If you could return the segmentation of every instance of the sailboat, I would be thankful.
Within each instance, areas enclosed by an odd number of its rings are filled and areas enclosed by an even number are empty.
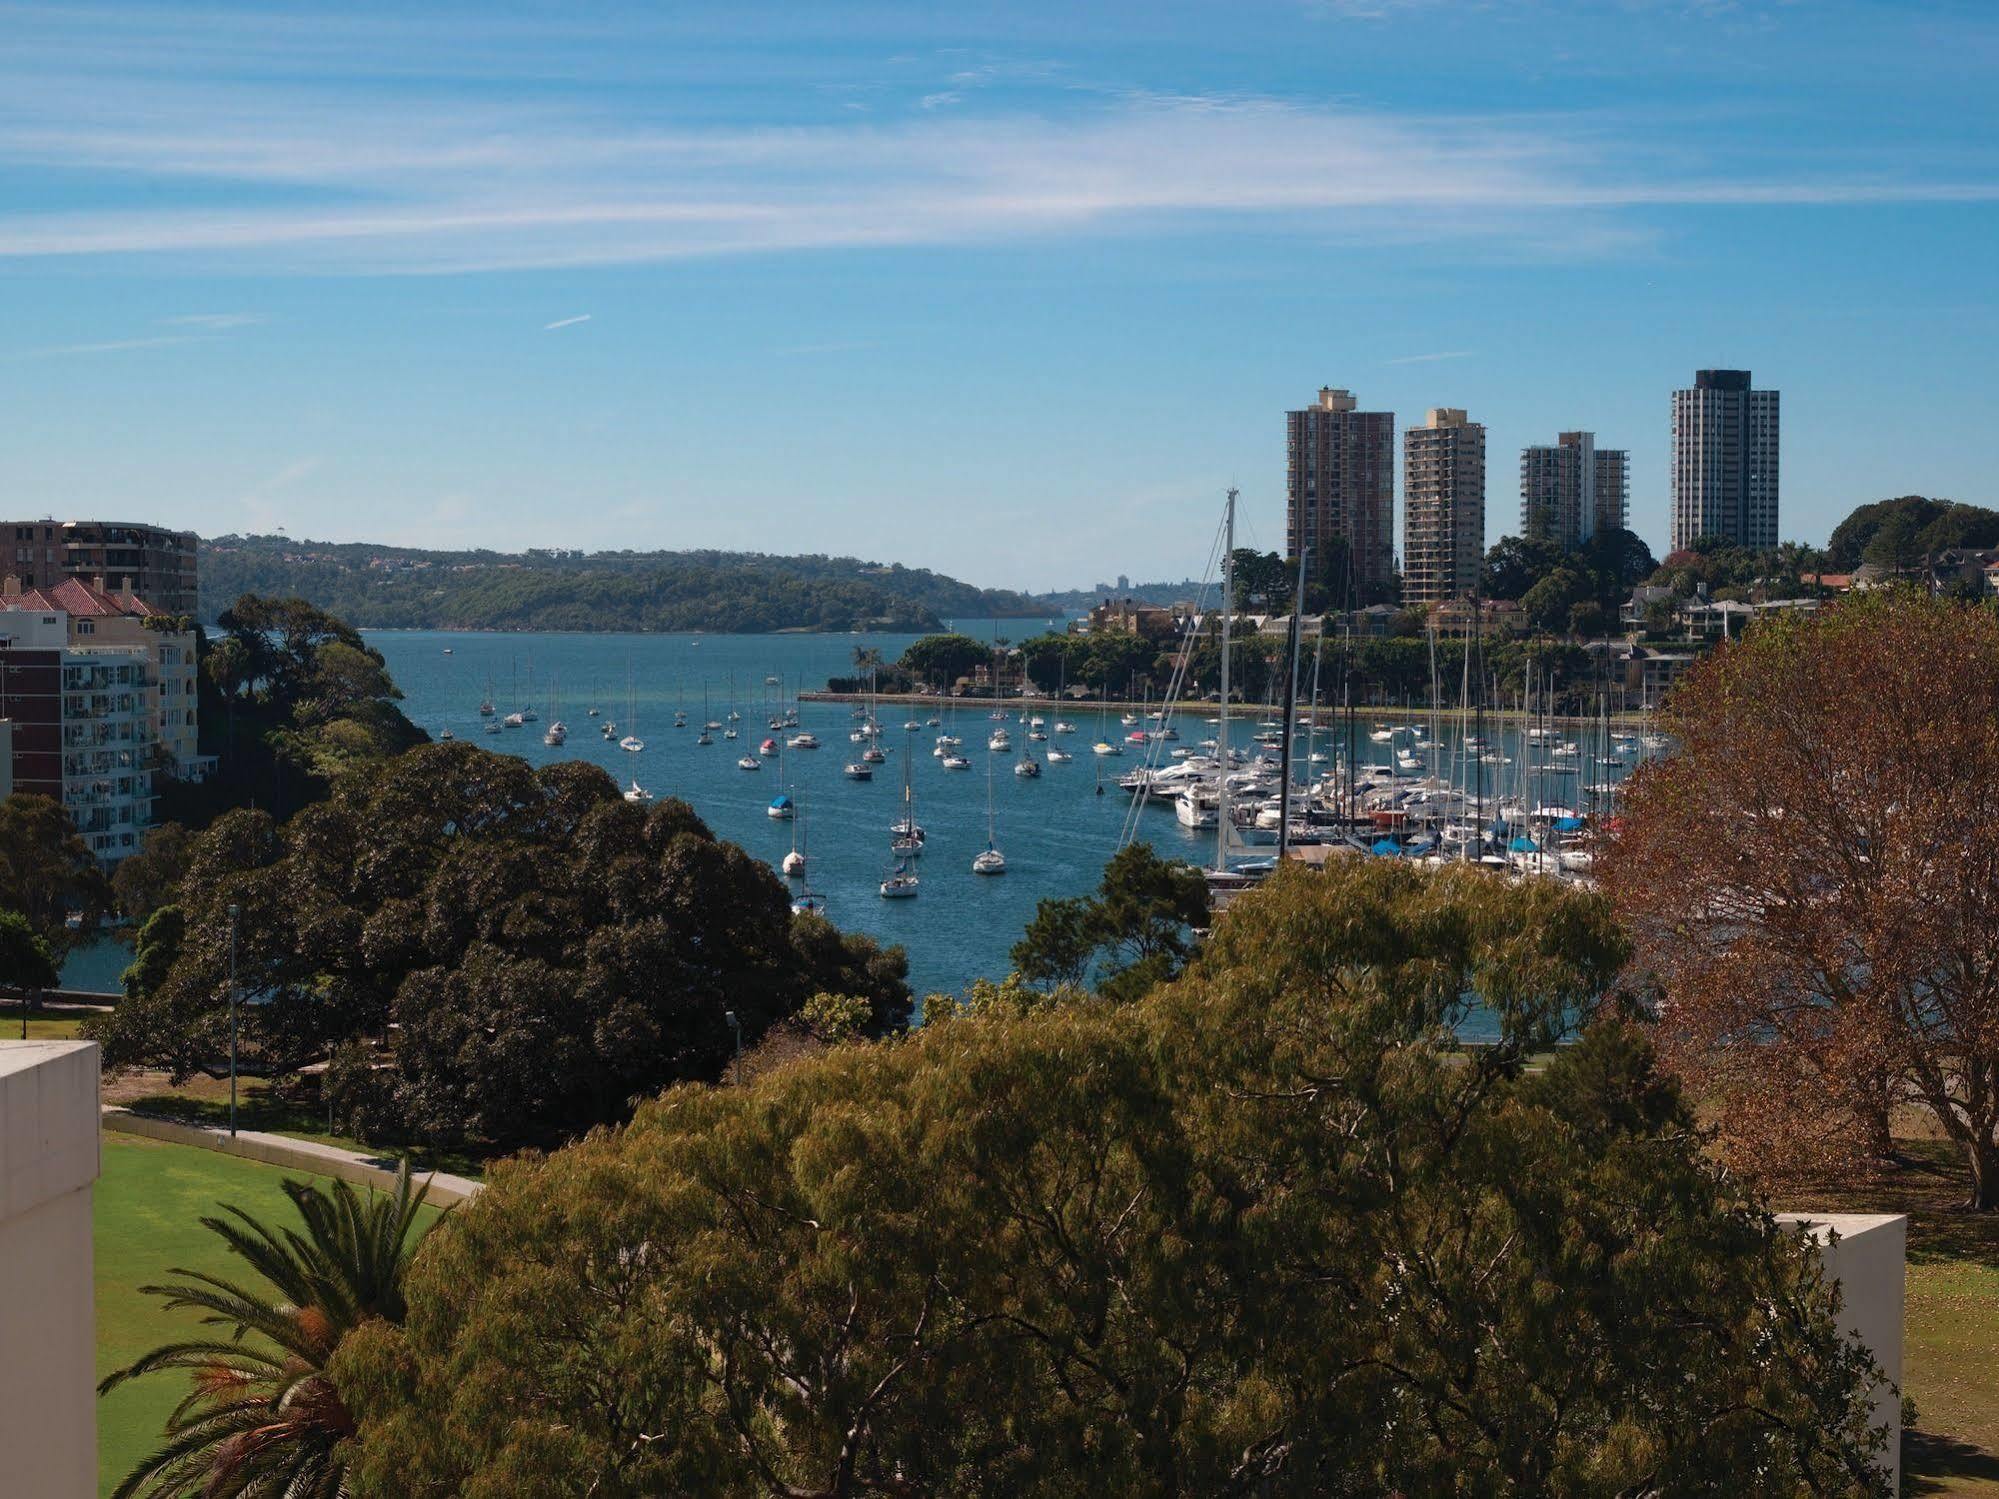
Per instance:
[[[767,806],[767,816],[775,820],[790,820],[794,815],[795,809],[793,798],[781,789]],[[767,740],[766,745],[771,747],[765,752],[776,755],[778,776],[782,788],[784,771],[781,743]]]
[[[505,727],[514,728],[523,726],[526,721],[521,711],[517,709],[504,716],[501,722]],[[518,683],[518,668],[510,663],[510,700],[519,702]]]
[[[1025,778],[1037,778],[1041,773],[1041,763],[1034,755],[1031,742],[1023,742],[1021,756],[1013,768],[1015,776]]]
[[[534,689],[532,656],[528,657],[526,704],[520,711],[519,717],[523,724],[533,723],[539,721],[539,715],[532,705],[532,700]]]
[[[478,709],[479,716],[483,718],[492,718],[496,712],[493,700],[493,687],[490,675],[487,681],[484,695]]]
[[[988,840],[985,849],[975,856],[971,868],[975,875],[990,876],[1003,874],[1007,868],[1004,856],[996,846],[995,812],[993,788],[993,766],[990,757],[987,762]]]
[[[628,667],[628,726],[635,731],[636,725],[636,707],[635,686]],[[644,750],[646,743],[633,732],[619,740],[619,748],[625,752],[636,753]],[[608,733],[611,726],[607,726]]]
[[[555,748],[565,744],[567,731],[566,725],[558,716],[558,680],[552,676],[551,681],[550,710],[551,722],[544,735],[544,743]]]
[[[704,683],[703,695],[704,699],[704,724],[695,742],[699,745],[712,745],[713,741],[711,730],[721,726],[708,718],[708,696],[707,689]]]
[[[623,794],[624,800],[631,803],[650,803],[655,799],[654,794],[642,786],[634,779],[627,790]]]
[[[780,866],[782,874],[787,878],[804,878],[807,866],[807,858],[805,850],[805,832],[806,820],[801,809],[795,808],[793,823],[793,841],[791,850],[784,856]]]
[[[892,851],[902,857],[914,857],[921,854],[925,839],[925,832],[914,816],[914,798],[911,777],[911,759],[906,754],[904,764],[903,815],[891,824]]]

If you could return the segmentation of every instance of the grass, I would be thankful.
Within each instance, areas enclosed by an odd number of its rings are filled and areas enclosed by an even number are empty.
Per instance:
[[[237,1278],[247,1270],[199,1220],[227,1201],[270,1221],[295,1225],[297,1218],[279,1184],[308,1175],[193,1147],[105,1133],[94,1207],[97,1367],[99,1378],[158,1344],[197,1333],[195,1313],[167,1313],[158,1299],[142,1295],[139,1286],[171,1280],[173,1269],[182,1268]],[[98,1410],[100,1493],[106,1493],[159,1442],[167,1415],[187,1392],[185,1376],[161,1374],[128,1382],[100,1400]]]
[[[28,1021],[26,1036],[22,1038],[20,1018],[17,1013],[10,1017],[0,1018],[0,1039],[57,1040],[76,1040],[80,1020],[76,1018],[32,1018]]]
[[[1991,1375],[1993,1349],[1999,1348],[1999,1214],[1973,1214],[1957,1208],[1968,1192],[1968,1177],[1960,1160],[1940,1141],[1898,1139],[1906,1161],[1902,1167],[1861,1170],[1847,1180],[1776,1193],[1777,1206],[1786,1209],[1905,1213],[1910,1221],[1906,1288],[1903,1391],[1916,1402],[1917,1422],[1904,1443],[1904,1493],[1912,1495],[1943,1495],[1999,1499],[1999,1383]]]

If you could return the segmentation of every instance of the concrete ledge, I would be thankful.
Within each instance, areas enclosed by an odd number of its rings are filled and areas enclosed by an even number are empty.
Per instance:
[[[9,1289],[0,1299],[0,1493],[47,1499],[88,1499],[97,1489],[92,1213],[93,1184],[99,1173],[98,1047],[86,1041],[0,1041],[0,1283]]]
[[[1843,1301],[1841,1320],[1846,1334],[1870,1352],[1888,1381],[1873,1393],[1875,1423],[1887,1427],[1889,1440],[1881,1460],[1898,1494],[1901,1489],[1901,1417],[1899,1396],[1903,1372],[1905,1274],[1907,1218],[1900,1215],[1841,1213],[1779,1213],[1776,1222],[1808,1238],[1817,1246],[1827,1277],[1838,1283]]]
[[[239,1131],[233,1138],[226,1129],[183,1122],[111,1106],[103,1111],[102,1122],[106,1130],[202,1148],[267,1164],[329,1176],[386,1190],[394,1187],[398,1163],[394,1156],[355,1152],[334,1146],[259,1131]],[[428,1183],[428,1201],[443,1207],[465,1201],[481,1191],[481,1184],[464,1177],[438,1172],[415,1174],[419,1184]]]

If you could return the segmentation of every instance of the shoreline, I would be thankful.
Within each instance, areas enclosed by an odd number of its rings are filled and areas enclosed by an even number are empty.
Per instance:
[[[1157,710],[1158,703],[1136,700],[1075,700],[1035,695],[996,700],[1009,711],[1058,712],[1076,719],[1103,713],[1147,712]],[[1634,709],[1608,714],[1528,714],[1517,708],[1488,708],[1482,711],[1485,721],[1504,725],[1537,723],[1588,728],[1606,718],[1613,726],[1644,727],[1651,715]],[[1480,711],[1460,708],[1416,709],[1394,705],[1359,704],[1352,711],[1355,718],[1390,725],[1420,726],[1432,720],[1460,724],[1476,721]],[[990,712],[997,701],[989,696],[949,697],[909,693],[878,693],[873,700],[881,704]],[[817,703],[865,703],[871,696],[864,692],[835,692],[823,689],[799,692],[797,701]],[[1303,706],[1296,709],[1297,716],[1323,728],[1338,722],[1345,710],[1321,706],[1316,712]],[[1206,719],[1218,715],[1219,703],[1200,702],[1177,707],[1173,717]],[[1277,712],[1261,704],[1235,703],[1231,714],[1245,720],[1262,718]]]

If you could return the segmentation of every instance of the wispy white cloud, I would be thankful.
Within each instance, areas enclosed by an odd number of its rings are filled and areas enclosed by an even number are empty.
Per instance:
[[[32,359],[98,355],[157,348],[206,341],[203,337],[192,335],[164,335],[156,336],[50,346],[22,351],[11,357],[18,359]]]
[[[194,327],[217,331],[223,331],[260,324],[263,320],[259,315],[236,312],[232,313],[212,313],[179,315],[160,319],[159,325],[173,327]]]
[[[527,92],[519,104],[408,86],[368,87],[260,83],[257,63],[184,79],[116,54],[94,75],[54,72],[0,56],[0,170],[31,183],[38,175],[148,189],[92,208],[37,206],[30,189],[0,206],[0,258],[157,257],[264,270],[411,273],[581,266],[818,249],[985,243],[1020,237],[1250,228],[1300,231],[1328,241],[1466,241],[1542,259],[1622,250],[1654,232],[1645,210],[1685,206],[1983,202],[1999,199],[1999,171],[1980,159],[1948,179],[1928,164],[1845,175],[1669,157],[1639,122],[1557,115],[1488,117],[1419,115],[1259,98],[1055,92],[1030,104],[984,87],[1053,66],[962,59],[942,65],[939,88],[894,124],[867,115],[796,127],[689,126]],[[197,314],[182,326],[221,329],[243,314]],[[351,49],[362,43],[340,28],[314,44]]]
[[[544,325],[543,331],[553,331],[592,321],[592,314],[585,313],[556,320]]]
[[[1409,365],[1458,360],[1473,357],[1473,351],[1446,351],[1404,356],[1389,359],[1383,362],[1389,365]]]

